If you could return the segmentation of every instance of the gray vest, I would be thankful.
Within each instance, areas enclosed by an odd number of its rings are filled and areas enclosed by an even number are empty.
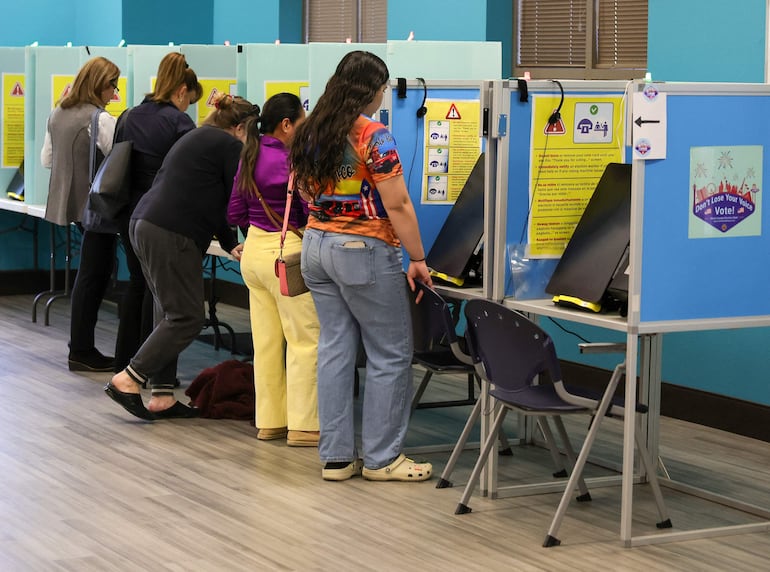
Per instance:
[[[92,115],[97,107],[89,103],[85,103],[66,109],[58,107],[53,110],[48,121],[48,129],[50,133],[52,146],[52,163],[45,217],[49,221],[59,225],[65,225],[81,221],[90,186],[89,158],[90,146],[90,139],[88,131]],[[97,166],[102,158],[100,151],[97,156]]]

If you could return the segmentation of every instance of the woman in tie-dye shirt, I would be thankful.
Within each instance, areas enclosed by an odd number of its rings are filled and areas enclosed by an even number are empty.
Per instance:
[[[327,480],[345,480],[361,474],[368,480],[422,481],[429,478],[433,467],[428,463],[417,463],[401,454],[410,416],[412,335],[407,284],[414,291],[414,280],[432,284],[413,206],[406,185],[395,141],[384,125],[370,118],[381,106],[389,75],[386,64],[370,52],[352,51],[341,60],[308,119],[297,129],[291,152],[294,186],[310,202],[309,217],[303,242],[302,271],[313,298],[321,325],[318,349],[318,395],[321,435],[318,454],[325,464],[321,475]],[[360,339],[367,357],[362,417],[362,461],[355,440],[353,394],[355,364]],[[410,260],[405,279],[402,258],[402,246]]]

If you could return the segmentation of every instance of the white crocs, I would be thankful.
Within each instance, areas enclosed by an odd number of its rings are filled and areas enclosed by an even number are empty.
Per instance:
[[[362,473],[364,479],[376,481],[424,481],[430,479],[432,472],[432,465],[429,463],[417,463],[401,454],[391,463],[385,467],[378,469],[369,469],[364,467]]]

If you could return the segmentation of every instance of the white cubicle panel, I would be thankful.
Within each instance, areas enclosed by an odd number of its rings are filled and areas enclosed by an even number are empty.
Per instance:
[[[160,62],[168,53],[181,51],[178,46],[130,45],[127,49],[129,57],[129,67],[128,71],[129,81],[128,94],[130,106],[135,106],[142,102],[146,94],[151,92],[154,88],[154,79],[157,75],[157,69]]]
[[[323,93],[327,82],[334,72],[340,61],[347,53],[358,50],[371,52],[385,61],[387,60],[387,51],[386,44],[364,43],[309,43],[309,71],[310,87],[309,110],[313,108],[314,104]]]
[[[235,46],[190,45],[185,44],[180,47],[182,52],[186,57],[187,61],[191,68],[194,69],[203,88],[203,93],[199,101],[187,111],[192,116],[197,124],[201,123],[214,108],[214,101],[216,94],[222,92],[232,95],[239,95],[237,88],[237,50]]]
[[[128,67],[128,58],[125,48],[105,47],[26,47],[26,73],[28,101],[32,104],[25,111],[25,200],[31,204],[45,204],[47,199],[49,174],[40,161],[40,152],[44,140],[48,116],[57,103],[70,89],[72,81],[82,65],[91,58],[101,56],[112,60],[121,70],[121,84],[126,86],[125,79]],[[127,106],[123,100],[114,104],[113,114],[117,114]],[[106,108],[110,111],[110,105]]]
[[[417,41],[389,40],[387,44],[387,63],[391,78],[399,77],[412,78],[422,77],[426,80],[474,80],[478,81],[500,79],[502,67],[502,46],[500,42],[444,41]]]
[[[40,160],[40,153],[45,135],[48,116],[66,89],[68,82],[65,78],[70,78],[77,74],[81,64],[80,48],[46,47],[26,47],[27,101],[31,104],[25,113],[25,199],[29,204],[45,205],[48,193],[49,170],[43,167]]]
[[[245,44],[239,47],[239,89],[244,86],[244,96],[252,102],[261,106],[272,95],[279,92],[287,92],[296,94],[302,100],[306,110],[309,109],[309,49],[307,44]]]
[[[5,190],[11,181],[24,158],[24,115],[26,104],[26,93],[24,72],[25,68],[25,55],[24,48],[0,48],[0,107],[1,111],[0,116],[0,196],[5,199]]]

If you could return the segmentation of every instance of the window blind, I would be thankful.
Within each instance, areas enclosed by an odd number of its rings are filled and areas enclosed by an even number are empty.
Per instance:
[[[647,0],[515,0],[517,8],[516,53],[517,67],[591,68],[646,69],[648,13]]]
[[[647,53],[648,7],[646,2],[623,0],[598,0],[596,64],[601,67],[646,68]]]
[[[387,41],[387,0],[305,0],[305,12],[307,20],[307,42],[344,42],[348,37],[353,42],[360,42],[383,43]]]

